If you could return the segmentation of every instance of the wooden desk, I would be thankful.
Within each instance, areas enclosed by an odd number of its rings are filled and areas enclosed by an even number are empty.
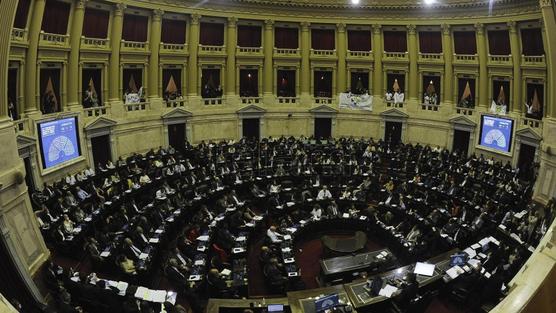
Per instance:
[[[280,298],[265,298],[264,300],[265,304],[263,306],[263,299],[220,299],[210,298],[207,305],[205,312],[208,313],[219,313],[221,309],[230,308],[243,309],[258,308],[262,308],[270,304],[281,304],[288,307],[288,298],[284,297]]]
[[[288,301],[290,304],[290,308],[292,313],[315,313],[314,308],[314,302],[316,297],[323,296],[333,294],[338,294],[340,298],[340,302],[346,304],[352,305],[350,300],[343,285],[337,285],[333,286],[299,291],[289,292],[287,293]],[[355,310],[351,311],[357,313]]]

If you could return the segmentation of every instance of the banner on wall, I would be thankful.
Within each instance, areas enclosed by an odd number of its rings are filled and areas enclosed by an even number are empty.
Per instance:
[[[350,93],[340,93],[339,100],[339,108],[349,109],[360,110],[372,111],[372,107],[373,97],[368,94],[357,95]]]

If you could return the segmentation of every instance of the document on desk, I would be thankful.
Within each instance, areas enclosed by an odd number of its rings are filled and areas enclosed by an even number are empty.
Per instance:
[[[136,291],[134,295],[136,298],[141,299],[146,299],[149,295],[149,289],[144,287],[139,286]]]
[[[470,248],[467,248],[463,251],[468,254],[470,258],[471,258],[475,257],[477,253],[476,252],[474,249]]]
[[[231,270],[227,269],[224,269],[219,273],[224,276],[229,276],[231,274]]]
[[[238,242],[246,241],[246,237],[244,236],[239,236],[237,237],[236,237],[235,241]]]
[[[99,255],[102,257],[106,257],[110,256],[110,251],[104,251]]]
[[[119,291],[118,295],[123,296],[126,294],[127,289],[129,285],[128,283],[123,281],[119,281],[117,285],[117,288]]]
[[[158,243],[159,242],[159,238],[150,238],[149,243]]]
[[[284,240],[291,240],[291,235],[285,235],[283,236]]]
[[[490,242],[490,239],[487,237],[484,238],[479,241],[479,244],[482,246],[484,246]]]
[[[207,241],[209,240],[209,236],[207,235],[204,235],[197,237],[197,240],[202,241]]]
[[[257,216],[257,215],[253,217],[253,220],[258,221],[263,219],[263,217],[261,216]]]
[[[147,259],[148,255],[147,253],[142,253],[139,255],[139,259],[142,260],[143,260]]]
[[[456,265],[456,266],[453,267],[447,270],[446,273],[452,279],[458,278],[457,277],[465,272],[462,268]]]
[[[393,294],[394,293],[399,289],[397,287],[387,284],[386,286],[382,288],[379,292],[379,295],[391,298]]]
[[[166,301],[166,297],[167,293],[165,290],[151,290],[150,295],[151,300],[150,301],[158,303],[163,303]]]
[[[245,249],[240,247],[235,247],[237,248],[233,248],[232,251],[235,254],[245,252]]]
[[[471,244],[471,248],[476,250],[477,249],[481,248],[482,247],[478,244],[476,243],[472,245]]]

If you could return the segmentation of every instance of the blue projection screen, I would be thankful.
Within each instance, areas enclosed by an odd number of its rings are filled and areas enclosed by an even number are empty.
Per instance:
[[[81,155],[80,150],[77,122],[76,116],[37,124],[38,126],[43,168],[49,168],[77,158]]]
[[[482,115],[481,128],[480,145],[484,147],[503,152],[510,152],[512,140],[513,120],[509,119],[485,115]]]

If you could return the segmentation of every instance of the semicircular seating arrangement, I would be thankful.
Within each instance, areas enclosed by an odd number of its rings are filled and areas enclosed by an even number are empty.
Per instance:
[[[129,307],[151,307],[157,310],[179,304],[201,313],[208,299],[266,297],[283,299],[299,292],[320,292],[318,288],[342,288],[339,302],[362,311],[369,309],[424,311],[431,298],[439,294],[460,302],[471,301],[473,309],[500,301],[506,285],[529,256],[553,220],[553,205],[539,207],[530,201],[535,174],[515,171],[510,166],[474,155],[470,157],[417,144],[394,145],[369,138],[343,138],[321,141],[305,138],[281,137],[255,141],[205,142],[177,151],[171,147],[129,156],[67,177],[32,196],[38,222],[45,238],[54,255],[43,276],[59,308],[81,306],[85,312],[128,312]],[[411,284],[406,278],[416,279],[422,301],[398,300],[406,294],[388,293],[388,286],[400,290]],[[419,264],[435,264],[433,272],[426,274]],[[324,247],[306,252],[315,243]],[[384,301],[393,296],[396,301]]]

